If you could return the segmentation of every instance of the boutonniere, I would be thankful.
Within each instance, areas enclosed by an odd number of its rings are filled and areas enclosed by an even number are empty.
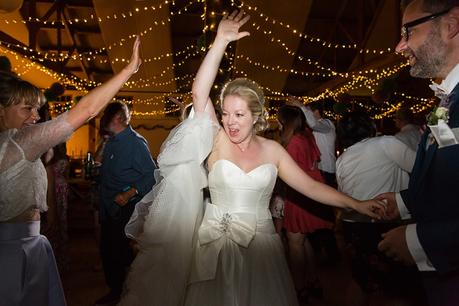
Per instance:
[[[445,107],[440,107],[442,106],[438,107],[435,107],[432,112],[428,115],[427,114],[427,119],[428,125],[438,125],[438,121],[441,120],[442,120],[446,123],[448,122],[449,116],[449,109]]]
[[[459,129],[457,128],[451,129],[448,123],[449,116],[449,112],[448,108],[439,106],[433,109],[433,110],[427,117],[428,123],[431,133],[435,139],[438,145],[438,148],[446,147],[451,145],[455,145],[459,144]],[[430,137],[430,145],[433,141]]]

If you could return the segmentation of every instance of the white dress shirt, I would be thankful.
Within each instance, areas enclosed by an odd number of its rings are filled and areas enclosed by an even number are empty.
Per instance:
[[[420,141],[421,137],[420,127],[416,125],[412,124],[406,124],[406,125],[402,127],[400,131],[396,134],[395,133],[395,137],[404,143],[413,150],[417,152],[418,145]]]
[[[359,200],[365,200],[373,198],[384,192],[399,191],[407,188],[409,181],[409,174],[414,164],[416,153],[403,143],[393,136],[381,136],[377,137],[367,138],[347,148],[338,158],[336,164],[336,175],[339,190]]]
[[[321,154],[320,163],[319,161],[318,168],[323,171],[330,173],[335,173],[335,162],[336,164],[335,145],[336,133],[334,124],[328,119],[321,118],[319,119],[316,118],[310,108],[304,106],[300,108],[303,112],[306,119],[307,123],[311,128],[317,145]]]

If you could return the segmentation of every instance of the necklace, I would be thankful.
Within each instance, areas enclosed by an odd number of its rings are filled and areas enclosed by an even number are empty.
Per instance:
[[[238,145],[237,146],[241,152],[245,152],[248,148],[247,146],[247,148],[243,148]]]
[[[244,152],[248,150],[253,140],[253,136],[249,136],[250,138],[245,141],[238,143],[236,145],[242,153],[243,152]]]

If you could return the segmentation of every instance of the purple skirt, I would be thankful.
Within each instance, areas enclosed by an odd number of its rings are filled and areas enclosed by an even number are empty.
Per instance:
[[[0,305],[19,306],[27,305],[46,306],[61,306],[66,305],[64,294],[60,278],[51,246],[46,237],[40,234],[40,221],[31,221],[33,222],[13,223],[0,223],[0,271],[3,271],[0,275]]]

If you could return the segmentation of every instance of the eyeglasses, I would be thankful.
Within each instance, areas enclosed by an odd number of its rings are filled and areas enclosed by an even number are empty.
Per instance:
[[[408,41],[409,37],[409,32],[410,28],[429,21],[448,13],[451,10],[449,9],[443,11],[426,16],[420,18],[407,23],[403,24],[401,30],[401,34],[402,38],[406,41]]]

